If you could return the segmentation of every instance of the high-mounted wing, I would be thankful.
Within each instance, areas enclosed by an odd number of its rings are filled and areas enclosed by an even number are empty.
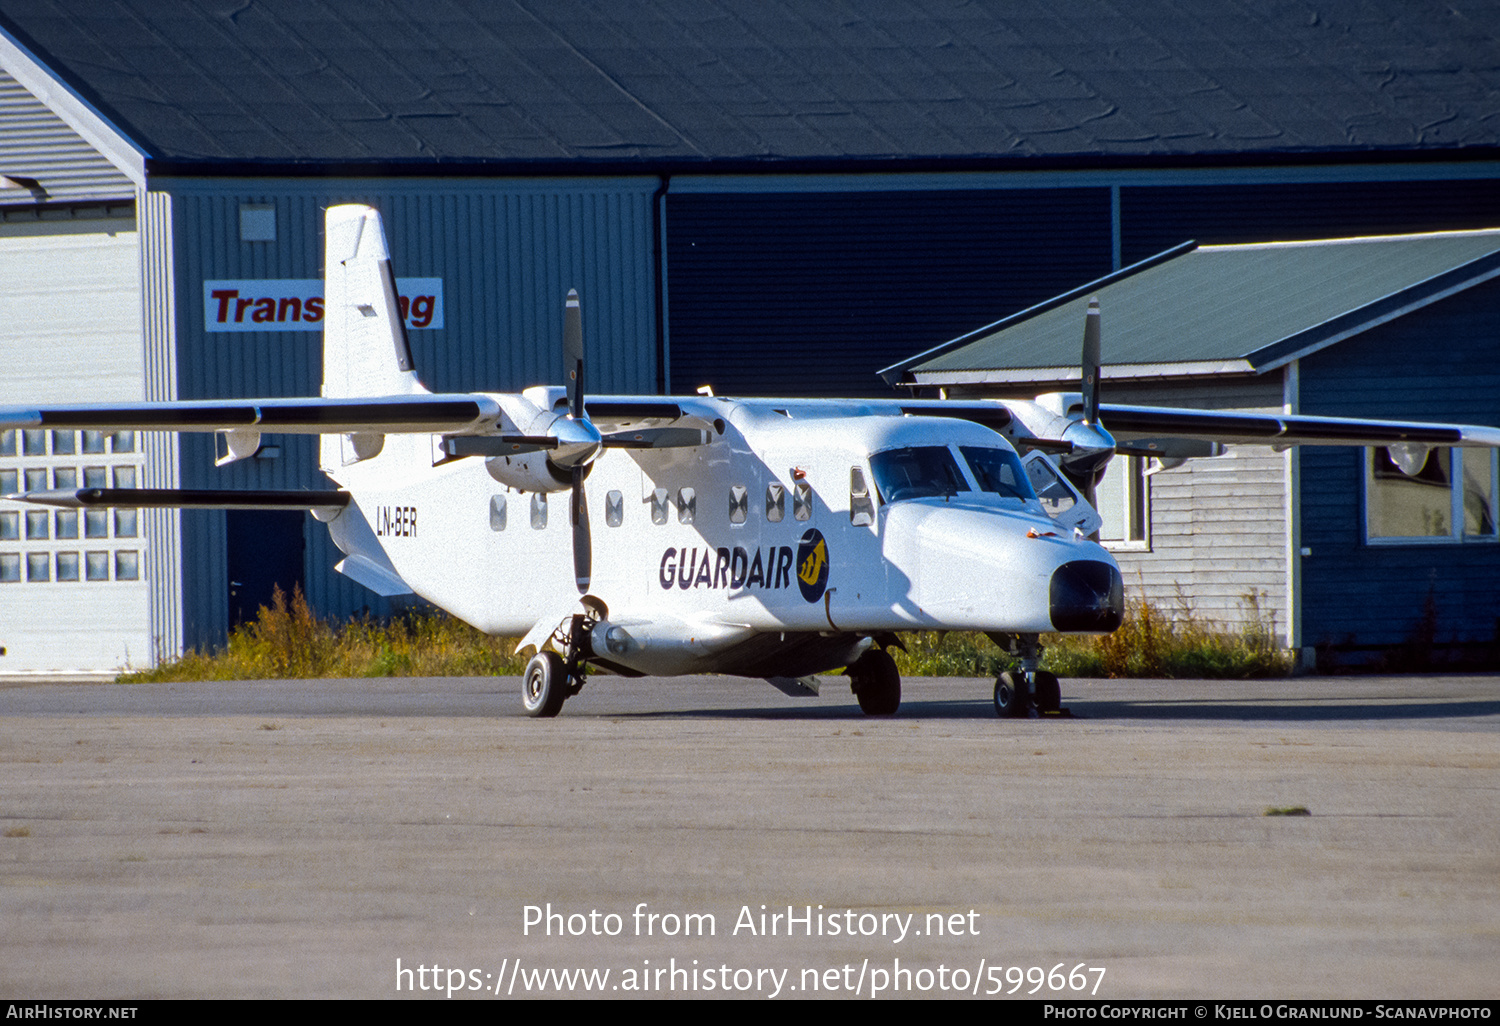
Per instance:
[[[0,407],[0,428],[155,430],[190,432],[240,431],[248,430],[312,434],[374,432],[385,433],[492,432],[501,412],[495,400],[483,394],[421,394],[353,399],[309,398],[197,400],[66,406]]]
[[[1408,444],[1436,446],[1500,446],[1500,429],[1482,426],[1274,414],[1216,412],[1200,410],[1108,405],[1102,406],[1102,418],[1115,438],[1125,443],[1152,438],[1181,438],[1235,444],[1256,444],[1283,447],[1302,444],[1325,445],[1381,446]]]

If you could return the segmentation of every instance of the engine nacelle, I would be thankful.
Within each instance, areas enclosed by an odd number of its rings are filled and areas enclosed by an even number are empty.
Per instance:
[[[571,474],[553,465],[545,451],[517,455],[495,456],[485,459],[485,466],[490,476],[500,483],[519,491],[553,493],[568,490],[571,485]]]

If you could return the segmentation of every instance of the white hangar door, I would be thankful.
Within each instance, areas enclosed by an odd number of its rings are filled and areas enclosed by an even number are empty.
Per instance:
[[[133,220],[0,221],[0,404],[141,400],[143,392],[139,243]],[[151,659],[142,519],[136,510],[59,510],[0,499],[0,674],[105,669],[149,665]],[[0,431],[0,494],[68,487],[136,487],[142,480],[141,440],[131,432]]]

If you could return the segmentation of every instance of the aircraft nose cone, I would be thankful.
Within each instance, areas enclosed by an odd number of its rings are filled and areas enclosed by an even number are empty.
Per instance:
[[[1078,560],[1063,564],[1053,572],[1050,582],[1050,617],[1056,630],[1068,632],[1110,632],[1119,627],[1123,616],[1123,581],[1117,568],[1111,564],[1094,560]]]

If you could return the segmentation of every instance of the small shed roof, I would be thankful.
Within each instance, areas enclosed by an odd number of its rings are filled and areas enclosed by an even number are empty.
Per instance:
[[[1500,229],[1245,245],[1198,246],[1188,243],[882,370],[888,383],[923,386],[1063,380],[1077,376],[1087,301],[1097,295],[1101,305],[1104,375],[1118,377],[1178,376],[1211,373],[1261,373],[1500,274]]]

